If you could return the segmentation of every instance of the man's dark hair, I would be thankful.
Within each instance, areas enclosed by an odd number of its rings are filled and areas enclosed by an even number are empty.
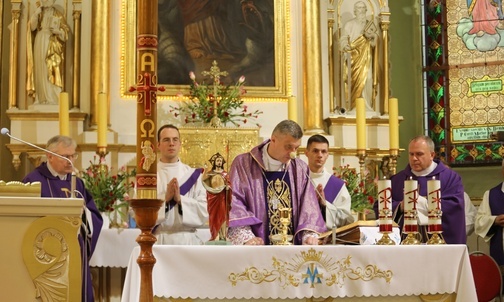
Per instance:
[[[303,132],[300,126],[295,122],[291,120],[283,120],[275,127],[273,131],[273,135],[279,134],[284,135],[289,135],[296,139],[301,139],[303,135]]]
[[[319,134],[315,134],[308,139],[307,144],[307,149],[309,149],[310,145],[313,143],[326,143],[329,147],[329,142],[326,137],[323,136]]]
[[[179,136],[180,138],[180,133],[178,128],[175,126],[171,124],[166,124],[162,126],[158,129],[157,136],[157,140],[159,143],[160,137],[160,135],[161,131],[167,128],[169,128],[177,130]]]

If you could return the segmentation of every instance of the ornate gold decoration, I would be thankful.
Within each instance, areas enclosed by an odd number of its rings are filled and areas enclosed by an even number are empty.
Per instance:
[[[24,183],[17,181],[5,182],[0,179],[0,195],[5,197],[6,196],[20,196],[29,197],[27,196],[40,197],[41,195],[41,183],[39,182],[28,183]]]
[[[208,128],[182,127],[179,128],[182,144],[180,155],[181,160],[192,167],[204,167],[206,160],[216,153],[220,153],[226,160],[226,166],[224,170],[229,171],[230,164],[238,154],[244,153],[249,151],[259,143],[259,129],[255,128]]]
[[[352,281],[360,280],[365,281],[370,281],[379,278],[383,278],[389,284],[394,274],[391,270],[380,270],[377,265],[369,264],[364,267],[351,267],[351,256],[337,260],[333,259],[330,255],[325,255],[323,251],[318,251],[311,247],[308,251],[303,251],[289,261],[284,261],[275,257],[272,260],[273,269],[260,269],[254,266],[246,268],[242,273],[230,273],[228,279],[234,287],[238,281],[248,281],[254,284],[259,284],[265,282],[279,282],[281,287],[285,289],[289,286],[297,287],[301,284],[308,283],[310,287],[321,286],[331,286],[336,285],[342,288],[345,283],[345,279]]]
[[[80,249],[76,234],[77,231],[80,227],[81,219],[77,217],[61,217],[49,216],[40,218],[33,222],[29,227],[24,237],[22,247],[23,259],[29,274],[33,281],[35,288],[35,297],[43,301],[75,301],[81,299],[81,274]]]

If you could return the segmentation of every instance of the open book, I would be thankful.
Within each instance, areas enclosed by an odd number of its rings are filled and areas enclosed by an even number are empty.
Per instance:
[[[333,238],[335,238],[335,244],[359,245],[360,243],[361,230],[359,229],[362,227],[379,227],[377,220],[359,220],[349,224],[336,229],[335,235],[333,235],[333,230],[329,230],[319,235],[320,244],[332,244]],[[393,227],[399,226],[394,222]]]

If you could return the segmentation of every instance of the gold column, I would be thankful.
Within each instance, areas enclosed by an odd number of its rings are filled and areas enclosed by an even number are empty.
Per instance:
[[[72,91],[72,104],[71,109],[80,107],[80,75],[81,67],[80,63],[81,55],[81,22],[82,4],[82,0],[73,0],[74,7],[73,14],[74,36],[73,46],[74,48],[73,66]]]
[[[303,0],[302,5],[302,15],[303,37],[302,49],[303,63],[303,81],[304,91],[303,100],[304,124],[305,134],[309,134],[324,133],[323,127],[322,98],[322,75],[321,52],[320,14],[320,5],[319,0]]]
[[[136,240],[142,249],[137,260],[141,272],[140,301],[153,301],[152,270],[156,260],[152,252],[152,246],[157,241],[151,230],[156,224],[157,213],[164,201],[157,199],[157,163],[155,151],[157,147],[157,109],[156,90],[164,90],[164,88],[157,88],[157,61],[158,33],[157,29],[158,23],[158,0],[137,0],[137,25],[136,48],[137,79],[136,86],[129,89],[137,91],[137,146],[136,150],[137,160],[137,173],[136,177],[137,193],[134,199],[130,200],[130,206],[134,209],[137,225],[143,231]]]
[[[91,109],[90,107],[91,115],[90,126],[95,129],[97,125],[97,115],[98,93],[103,92],[107,94],[108,107],[110,107],[109,101],[110,71],[110,23],[111,1],[107,0],[93,0],[92,4],[91,57]],[[107,125],[109,120],[107,116]]]
[[[19,38],[19,20],[21,12],[21,0],[12,1],[12,7],[11,11],[12,17],[11,29],[10,42],[10,53],[9,58],[12,65],[9,71],[9,98],[8,96],[9,104],[9,109],[19,107],[16,101],[17,99],[16,94],[18,90],[17,87],[18,67],[19,67],[17,63],[18,61],[19,46],[18,42]]]
[[[380,14],[381,20],[381,24],[380,22],[382,32],[383,44],[383,60],[382,89],[382,97],[383,101],[381,105],[382,105],[382,114],[388,114],[389,87],[389,48],[388,33],[390,22],[390,12],[388,11],[388,7],[384,7]]]
[[[334,0],[329,0],[328,7],[329,5],[328,11],[327,9],[328,15],[328,45],[329,71],[329,111],[331,114],[335,111],[334,96],[335,89],[334,86],[335,79],[334,72],[334,51],[333,47],[334,41],[334,29],[335,17]]]

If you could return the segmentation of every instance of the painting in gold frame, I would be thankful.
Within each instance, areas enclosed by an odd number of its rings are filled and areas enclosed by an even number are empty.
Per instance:
[[[262,100],[266,101],[285,98],[290,95],[290,73],[288,69],[290,65],[290,58],[288,49],[290,45],[290,14],[289,1],[262,0],[262,1],[247,1],[243,3],[255,3],[270,6],[273,11],[270,17],[272,28],[271,39],[272,43],[270,67],[258,65],[242,73],[232,64],[233,55],[227,55],[225,59],[217,59],[220,68],[225,71],[229,70],[230,76],[221,80],[230,82],[243,74],[246,78],[247,98],[251,100]],[[136,21],[136,0],[122,0],[121,15],[121,96],[125,98],[130,97],[135,97],[136,93],[129,92],[129,88],[135,85],[136,73],[136,50],[135,46],[136,34],[136,26],[132,26]],[[163,45],[164,39],[161,35],[164,35],[163,24],[160,24],[159,37],[158,70],[159,84],[167,89],[163,92],[158,91],[158,98],[167,99],[181,93],[187,95],[189,91],[189,72],[191,68],[182,67],[182,72],[175,79],[168,77],[169,81],[163,82],[163,73],[178,71],[175,66],[168,71],[159,68],[163,60],[159,54],[166,51]],[[209,70],[210,63],[216,58],[208,56],[197,62],[204,62],[195,66],[194,70],[198,80],[204,79],[201,75],[201,70]],[[166,7],[160,8],[159,17],[163,16],[163,21],[171,10]],[[181,1],[163,1],[164,5],[177,5]],[[184,31],[183,22],[177,22],[178,32]],[[219,2],[220,0],[201,1],[201,3]],[[250,19],[248,23],[252,25],[259,21]],[[240,7],[240,14],[244,15],[246,10]],[[222,3],[231,3],[240,2],[223,0]],[[182,81],[184,76],[186,83],[177,83],[178,79]],[[249,11],[255,8],[248,7]],[[236,56],[242,60],[244,57]],[[255,9],[262,9],[260,6]],[[198,1],[188,1],[197,3]]]

